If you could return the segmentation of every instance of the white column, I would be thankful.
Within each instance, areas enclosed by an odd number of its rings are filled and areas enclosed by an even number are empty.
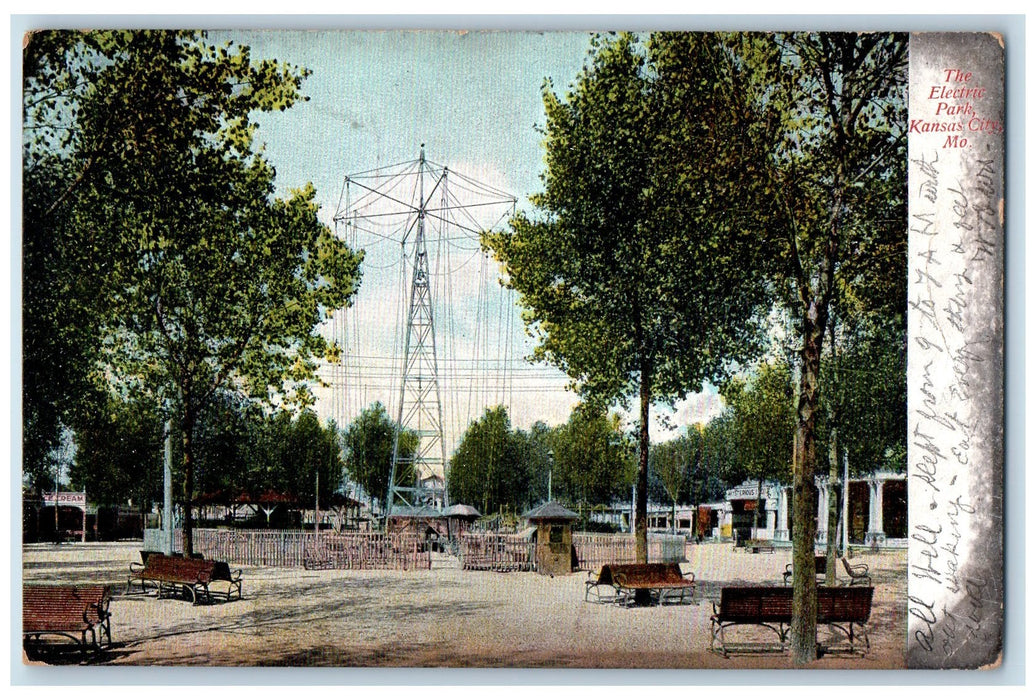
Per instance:
[[[870,516],[868,526],[868,538],[872,543],[879,544],[883,544],[885,539],[883,520],[883,491],[884,481],[875,479],[869,482],[871,499]]]
[[[818,486],[817,528],[816,530],[817,536],[817,543],[821,543],[826,542],[827,515],[829,503],[829,486],[825,483],[820,483]]]
[[[778,487],[776,490],[777,494],[776,503],[776,529],[774,535],[774,539],[781,540],[786,540],[790,539],[788,535],[788,501],[785,487]]]
[[[883,494],[884,480],[876,482],[876,494],[877,498],[876,509],[876,518],[877,526],[875,527],[875,531],[880,533],[883,539],[885,534],[883,520]]]

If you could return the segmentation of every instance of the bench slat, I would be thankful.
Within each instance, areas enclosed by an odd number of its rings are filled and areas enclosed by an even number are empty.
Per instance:
[[[236,590],[239,600],[241,596],[240,570],[232,573],[227,562],[167,555],[150,552],[143,564],[131,564],[131,571],[127,583],[127,592],[133,581],[139,581],[143,590],[145,581],[157,582],[161,593],[161,584],[165,583],[174,586],[179,586],[190,593],[195,604],[200,593],[210,600],[213,594],[208,585],[214,581],[227,581],[229,585],[226,593],[218,592],[229,601]]]
[[[92,584],[79,585],[23,584],[23,639],[27,642],[44,634],[56,634],[73,639],[84,653],[86,646],[99,647],[104,637],[111,643],[110,617],[108,610],[110,599],[110,588],[104,585]],[[88,632],[92,641],[88,645],[87,638]]]
[[[710,648],[714,650],[718,639],[723,655],[729,653],[724,633],[727,628],[739,625],[758,625],[766,627],[776,632],[782,649],[787,635],[785,627],[791,625],[793,589],[787,587],[767,586],[725,587],[721,589],[719,605],[714,607]],[[865,625],[869,618],[873,597],[873,587],[836,587],[818,586],[817,591],[817,622],[842,629],[845,633],[851,650],[855,650],[855,643],[861,636],[869,649],[867,636],[856,629],[857,625]]]

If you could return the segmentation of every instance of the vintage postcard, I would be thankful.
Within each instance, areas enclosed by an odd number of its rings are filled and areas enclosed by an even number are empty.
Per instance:
[[[269,667],[981,669],[1001,665],[1004,641],[1004,323],[1005,43],[995,32],[673,31],[54,30],[43,26],[25,34],[22,49],[22,661],[36,683],[55,665]]]

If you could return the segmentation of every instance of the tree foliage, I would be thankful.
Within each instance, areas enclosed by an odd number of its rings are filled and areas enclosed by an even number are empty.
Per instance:
[[[319,504],[321,509],[328,509],[330,496],[338,491],[343,482],[345,471],[337,425],[330,419],[323,424],[312,410],[303,410],[296,417],[287,411],[278,411],[264,422],[262,438],[257,447],[256,462],[253,468],[258,473],[250,478],[256,493],[269,489],[292,496],[304,507],[317,503],[316,492],[319,478]]]
[[[834,357],[827,355],[821,369],[821,385],[827,388],[826,400],[838,404],[838,439],[841,450],[847,453],[851,475],[859,475],[882,471],[905,472],[907,432],[906,407],[906,337],[901,317],[874,313],[845,320],[836,341],[838,347]],[[818,429],[819,441],[826,444],[830,437],[830,427],[823,418]]]
[[[750,62],[759,76],[753,100],[779,128],[766,134],[766,173],[757,180],[746,179],[745,187],[772,193],[776,214],[772,223],[783,239],[774,252],[785,264],[779,277],[788,296],[800,343],[794,470],[794,621],[791,634],[794,663],[801,664],[816,659],[816,619],[813,547],[816,523],[812,514],[820,396],[820,366],[832,301],[840,285],[856,284],[859,299],[881,297],[882,285],[867,285],[866,266],[881,269],[885,255],[899,255],[905,235],[905,90],[907,37],[895,34],[799,33],[773,35],[760,42]]]
[[[269,490],[286,496],[302,506],[313,505],[318,471],[321,505],[326,509],[329,497],[343,485],[344,469],[337,427],[332,420],[322,424],[312,411],[266,413],[260,406],[225,391],[208,404],[199,417],[195,435],[197,491],[229,500],[243,493],[256,497]],[[79,442],[70,476],[75,488],[85,488],[93,500],[117,505],[131,499],[143,507],[161,500],[163,450],[165,419],[152,401],[142,397],[127,402],[109,394],[97,411],[74,427]],[[172,465],[175,480],[183,477],[182,442],[178,425],[172,425]]]
[[[27,85],[25,118],[31,138],[24,150],[27,171],[49,173],[48,197],[27,209],[26,237],[35,239],[73,228],[91,255],[72,275],[87,289],[104,289],[96,304],[100,363],[105,379],[169,402],[180,423],[184,460],[183,502],[189,505],[194,495],[192,438],[201,410],[222,390],[241,390],[267,401],[305,405],[312,400],[305,383],[315,378],[315,360],[328,350],[317,328],[332,310],[344,306],[355,292],[360,259],[318,221],[314,190],[309,184],[281,198],[273,197],[274,169],[254,148],[255,112],[287,109],[298,100],[306,71],[272,61],[252,61],[247,47],[212,46],[195,32],[90,32],[75,38],[51,36],[29,52],[27,63],[36,72]],[[193,547],[187,515],[185,549]]]
[[[164,431],[163,417],[153,402],[144,400],[122,401],[111,395],[105,395],[97,398],[96,410],[79,418],[74,427],[77,443],[76,455],[69,475],[74,488],[85,490],[91,501],[110,505],[123,504],[131,499],[138,507],[147,508],[161,497],[162,485]]]
[[[527,502],[531,481],[527,466],[529,462],[523,454],[528,446],[524,435],[512,428],[506,407],[498,406],[486,410],[482,417],[470,423],[450,461],[449,474],[449,490],[451,502],[474,505],[484,514],[498,512],[506,505],[515,510]]]
[[[788,482],[791,472],[795,424],[794,413],[794,394],[790,369],[781,362],[763,361],[748,378],[735,377],[725,384],[721,391],[732,417],[737,460],[745,478]]]
[[[595,405],[580,404],[573,409],[566,424],[558,427],[551,438],[551,445],[554,453],[553,486],[555,499],[566,503],[582,512],[595,506],[611,504],[615,501],[628,498],[636,472],[633,446],[618,415],[607,413]]]
[[[397,426],[389,417],[387,411],[379,401],[362,410],[360,414],[343,432],[346,469],[350,479],[363,488],[367,495],[371,508],[375,502],[384,503],[391,471],[394,437]],[[411,473],[396,475],[400,483],[412,483],[416,478],[411,461],[404,459],[413,455],[418,447],[418,435],[405,430],[400,436],[399,451],[404,460],[402,464],[407,465]]]
[[[637,510],[637,560],[646,561],[646,509],[650,406],[657,401],[681,397],[728,369],[732,361],[752,354],[756,335],[755,313],[766,297],[758,275],[768,260],[757,253],[760,230],[735,187],[740,172],[758,162],[740,133],[752,122],[737,89],[717,90],[717,83],[737,85],[738,68],[717,35],[657,35],[645,48],[631,35],[594,39],[586,67],[563,97],[548,84],[543,92],[546,117],[544,190],[531,198],[536,211],[517,215],[507,233],[486,235],[483,242],[503,264],[507,285],[518,291],[527,326],[538,341],[534,357],[562,368],[587,400],[602,403],[638,401],[640,462]]]

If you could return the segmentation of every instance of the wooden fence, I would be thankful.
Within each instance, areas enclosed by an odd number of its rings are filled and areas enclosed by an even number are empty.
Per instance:
[[[483,532],[481,533],[468,533],[461,536],[459,552],[462,568],[471,570],[516,571],[531,571],[535,569],[535,543],[522,535]]]
[[[430,569],[431,554],[423,539],[414,535],[386,534],[378,532],[344,533],[323,532],[318,535],[312,532],[277,530],[195,529],[195,550],[208,558],[226,561],[240,565],[348,569]],[[518,534],[470,533],[461,536],[459,550],[462,568],[472,570],[535,571],[535,542]],[[573,543],[581,570],[594,570],[607,563],[633,563],[635,559],[635,542],[631,534],[573,533]],[[652,562],[684,562],[685,537],[680,536],[648,534],[648,560]],[[163,532],[149,529],[144,532],[144,549],[161,551],[163,547]],[[174,533],[174,551],[182,551],[182,530]]]
[[[385,569],[406,570],[431,568],[431,552],[422,536],[373,533],[323,534],[318,538],[312,538],[304,556],[304,567],[311,569]]]
[[[635,538],[629,534],[573,533],[573,543],[581,570],[595,570],[606,564],[616,563],[621,564],[635,562]],[[684,561],[685,538],[680,536],[648,534],[648,562],[677,562]]]
[[[461,565],[463,569],[506,571],[535,571],[535,543],[518,534],[466,533],[461,539],[460,546]],[[580,570],[595,570],[608,563],[635,563],[635,540],[631,534],[618,534],[573,533],[573,542]],[[648,534],[648,560],[652,562],[684,562],[685,538],[681,536],[658,535]]]
[[[194,529],[194,550],[207,558],[227,561],[238,565],[354,569],[429,569],[431,564],[431,556],[423,541],[413,536],[388,535],[376,532],[352,533],[343,534],[323,532],[318,535],[312,532],[276,530]],[[145,530],[144,549],[161,551],[163,547],[163,533],[159,530]],[[178,530],[174,532],[174,551],[183,551],[183,532]]]

